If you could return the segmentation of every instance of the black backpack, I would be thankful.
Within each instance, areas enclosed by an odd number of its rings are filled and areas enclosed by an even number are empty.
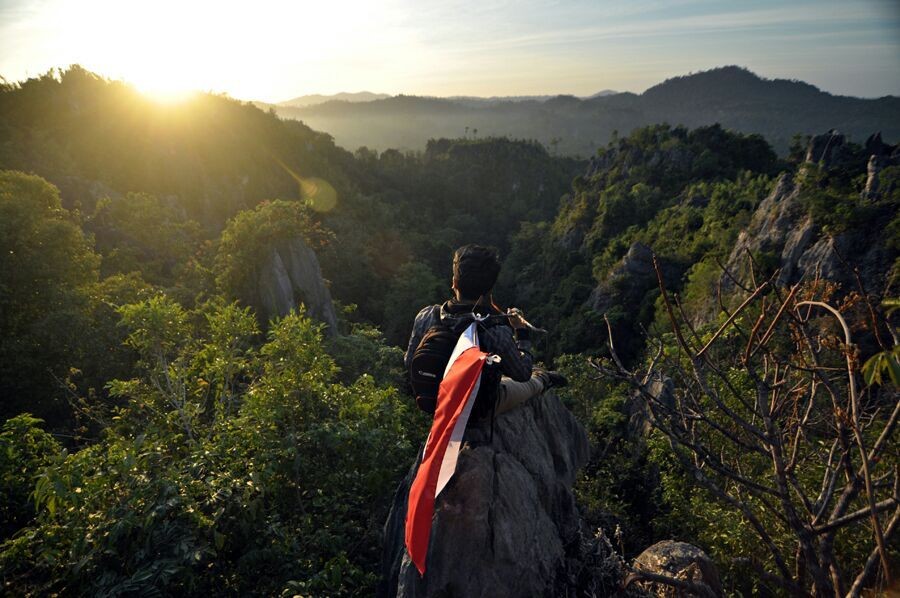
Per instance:
[[[418,408],[430,414],[434,414],[440,385],[447,365],[460,336],[474,319],[462,317],[453,326],[441,322],[439,314],[440,306],[435,306],[435,323],[426,331],[414,352],[409,367],[409,380]],[[471,417],[476,419],[484,414],[492,407],[501,376],[499,366],[486,365],[482,371],[481,383]],[[490,316],[479,323],[479,330],[507,323],[505,315]]]

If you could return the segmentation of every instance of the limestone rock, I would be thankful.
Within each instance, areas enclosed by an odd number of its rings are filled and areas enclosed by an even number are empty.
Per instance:
[[[798,270],[804,270],[800,267],[800,262],[818,232],[811,218],[807,216],[799,225],[787,232],[783,248],[781,252],[781,270],[777,283],[784,285],[798,278]]]
[[[260,270],[259,277],[257,311],[265,321],[276,316],[283,316],[301,303],[305,304],[309,315],[327,325],[327,333],[334,336],[337,332],[337,319],[330,293],[323,279],[317,257],[301,238],[298,237],[278,244],[271,249]]]
[[[722,589],[718,570],[706,553],[695,546],[681,542],[666,540],[657,543],[643,551],[636,559],[634,565],[635,569],[673,577],[680,580],[706,584],[715,595],[722,596]],[[672,586],[659,583],[641,582],[641,586],[657,596],[669,598],[679,598],[691,595]]]
[[[784,173],[776,182],[771,193],[759,205],[746,229],[741,231],[726,263],[729,274],[723,274],[720,281],[723,292],[733,291],[737,286],[733,278],[739,279],[745,286],[750,286],[751,255],[756,260],[759,269],[771,271],[778,267],[777,285],[788,286],[803,280],[818,278],[840,283],[847,290],[856,288],[856,279],[848,263],[860,270],[861,277],[867,289],[876,293],[885,286],[885,280],[897,255],[888,248],[883,235],[872,235],[872,231],[849,230],[833,236],[824,231],[810,216],[803,203],[802,190],[790,173]],[[834,135],[815,137],[810,143],[808,158],[820,158],[824,163],[841,159],[834,147],[840,147],[842,137]],[[878,188],[873,182],[863,196],[873,200],[877,199]],[[878,150],[880,139],[870,140],[869,145]],[[825,147],[831,139],[832,149]]]
[[[490,597],[548,596],[561,595],[580,584],[606,588],[601,595],[613,595],[623,573],[611,548],[583,531],[572,491],[577,471],[589,458],[587,433],[556,396],[548,393],[496,418],[492,442],[489,424],[469,426],[454,477],[437,499],[425,575],[421,578],[404,549],[404,527],[408,491],[416,470],[414,465],[396,493],[392,510],[385,525],[382,596],[421,597],[431,596]],[[595,568],[585,568],[586,561]]]
[[[749,226],[738,234],[738,238],[726,264],[728,271],[735,277],[741,280],[748,280],[750,267],[748,254],[775,253],[781,255],[786,247],[789,255],[799,257],[796,253],[803,250],[809,242],[810,231],[796,233],[799,221],[803,218],[804,212],[799,200],[799,189],[791,175],[786,173],[777,180],[771,193],[762,201],[752,217]],[[730,291],[736,286],[730,276],[723,275],[721,282],[723,290]],[[789,246],[788,237],[793,237]]]
[[[648,289],[657,285],[653,263],[653,252],[649,247],[640,242],[636,242],[631,245],[626,255],[613,269],[607,278],[594,289],[588,301],[592,309],[600,313],[606,312],[612,305],[633,302],[639,302]]]
[[[893,146],[883,143],[880,132],[869,137],[865,143],[866,152],[870,156],[867,166],[867,179],[864,191],[861,198],[876,202],[881,196],[882,192],[890,193],[893,189],[880,190],[879,174],[886,167],[900,165],[900,145]]]
[[[809,143],[805,160],[812,163],[820,164],[827,169],[832,164],[834,155],[839,152],[845,141],[845,137],[836,130],[832,130],[825,134],[812,137]]]

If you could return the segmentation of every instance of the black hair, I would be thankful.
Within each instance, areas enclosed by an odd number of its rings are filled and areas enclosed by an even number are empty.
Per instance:
[[[453,261],[453,276],[456,287],[462,297],[468,299],[477,299],[490,292],[497,280],[501,266],[498,249],[474,244],[469,244],[461,247],[454,252]]]

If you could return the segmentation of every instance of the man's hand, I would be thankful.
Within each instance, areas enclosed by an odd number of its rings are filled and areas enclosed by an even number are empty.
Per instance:
[[[527,328],[526,322],[521,312],[518,308],[509,308],[506,312],[510,315],[509,320],[510,325],[515,329]]]

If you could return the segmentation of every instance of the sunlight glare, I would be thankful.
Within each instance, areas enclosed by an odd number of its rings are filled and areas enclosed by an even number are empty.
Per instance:
[[[159,101],[181,100],[193,90],[219,92],[227,91],[237,97],[259,98],[260,91],[301,72],[319,80],[324,77],[340,79],[341,71],[334,63],[372,73],[377,60],[367,58],[371,48],[380,47],[373,35],[383,35],[390,29],[377,23],[384,16],[377,7],[361,0],[338,5],[300,0],[288,3],[264,0],[250,4],[204,0],[158,0],[152,3],[103,0],[85,0],[79,3],[50,0],[56,8],[47,18],[54,21],[51,28],[61,32],[55,43],[58,50],[72,56],[68,63],[77,63],[110,77],[123,79]],[[290,69],[285,70],[285,57],[291,61]]]

